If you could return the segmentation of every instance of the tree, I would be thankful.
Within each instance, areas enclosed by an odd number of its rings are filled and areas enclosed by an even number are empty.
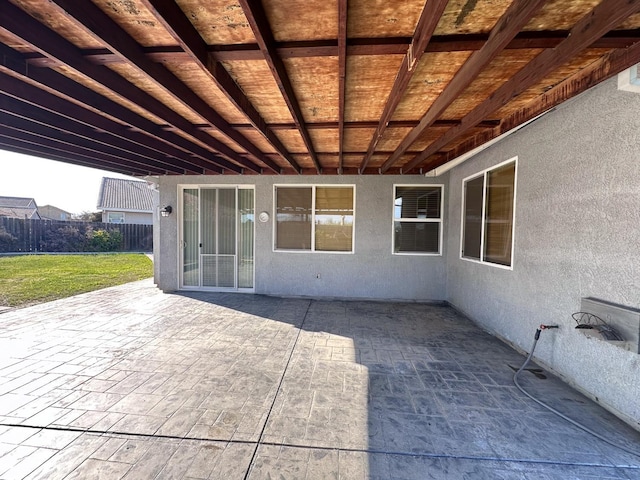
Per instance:
[[[77,220],[89,222],[102,222],[102,212],[97,211],[97,212],[84,211],[79,214],[74,214],[73,217],[76,221]]]

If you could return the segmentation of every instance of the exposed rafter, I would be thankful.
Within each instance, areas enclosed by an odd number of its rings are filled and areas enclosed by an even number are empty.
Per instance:
[[[402,141],[393,153],[381,167],[381,172],[385,172],[390,167],[398,161],[405,152],[422,134],[456,99],[461,92],[472,83],[481,71],[508,45],[521,29],[525,26],[546,0],[514,0],[493,28],[489,37],[481,49],[473,53],[456,74],[444,90],[435,100],[418,124]]]
[[[585,91],[603,81],[640,62],[640,40],[630,47],[625,49],[618,49],[613,51],[552,88],[533,101],[523,109],[508,117],[497,127],[475,135],[452,150],[444,157],[434,158],[424,166],[422,170],[431,170],[472,150],[493,139],[555,107],[572,97]]]
[[[473,127],[509,100],[517,96],[541,80],[544,76],[565,63],[576,54],[622,22],[628,17],[640,11],[640,2],[624,0],[604,0],[578,22],[572,29],[568,37],[554,49],[545,50],[519,71],[499,88],[488,98],[482,102],[464,117],[460,125],[450,129],[421,153],[417,155],[403,167],[402,171],[407,172],[420,165],[431,155]]]
[[[156,141],[141,132],[134,131],[122,125],[68,101],[25,83],[12,82],[4,75],[0,73],[0,92],[47,111],[53,115],[58,113],[69,121],[78,124],[77,132],[88,127],[108,134],[113,137],[108,144],[122,148],[123,152],[130,152],[134,154],[141,154],[166,165],[167,171],[178,167],[177,173],[203,174],[205,170],[191,164],[191,158],[184,152],[161,142]],[[222,169],[218,169],[216,173],[221,173]],[[52,118],[53,123],[59,121]],[[26,113],[31,109],[25,109]]]
[[[246,165],[247,161],[221,142],[194,127],[185,119],[155,98],[122,78],[116,73],[104,66],[95,65],[84,59],[76,47],[52,31],[45,27],[21,10],[6,1],[2,0],[0,11],[0,29],[23,42],[46,56],[54,58],[69,68],[102,85],[117,95],[139,105],[154,115],[164,120],[215,151],[242,164]],[[228,162],[223,165],[218,162],[220,166],[238,173],[242,173],[242,167]],[[255,168],[259,172],[260,168],[251,163],[251,167]]]
[[[140,175],[287,174],[418,174],[483,144],[607,78],[637,59],[632,53],[640,46],[640,0],[572,0],[570,9],[557,2],[507,0],[499,12],[485,1],[405,0],[377,9],[346,0],[338,0],[331,6],[315,0],[310,3],[247,0],[223,10],[213,2],[134,0],[130,2],[54,0],[0,0],[0,144],[15,151],[32,152],[51,158]]]
[[[176,173],[185,173],[185,169],[156,160],[151,151],[136,147],[135,145],[105,134],[95,134],[90,138],[86,136],[87,130],[79,123],[54,113],[32,106],[28,109],[24,102],[0,94],[0,111],[3,115],[2,123],[7,126],[27,132],[33,132],[70,145],[77,145],[95,153],[103,153],[115,160],[122,159],[134,166],[142,168],[147,165],[159,170]]]
[[[389,94],[378,124],[369,144],[368,149],[360,165],[360,170],[364,170],[367,166],[398,105],[402,99],[412,77],[417,65],[422,57],[448,2],[448,0],[427,0],[420,16],[411,42],[396,75],[393,86]]]
[[[224,118],[170,71],[163,66],[147,58],[138,43],[117,24],[110,19],[105,13],[92,3],[80,3],[76,1],[58,0],[52,0],[51,4],[57,6],[62,12],[75,20],[76,24],[95,39],[103,43],[154,82],[160,85],[178,101],[199,115],[222,133],[231,139],[257,159],[272,168],[277,169],[248,139],[231,128]],[[229,159],[238,161],[237,153],[220,141],[216,141],[216,150]],[[241,162],[244,166],[260,173],[251,162]]]
[[[345,94],[346,87],[347,29],[348,0],[338,0],[338,55],[339,95],[338,118],[338,173],[342,175],[343,163],[344,134],[345,120]]]
[[[105,115],[113,120],[120,122],[159,142],[156,148],[168,154],[181,158],[196,168],[195,173],[204,173],[208,171],[215,173],[222,173],[221,167],[240,170],[238,166],[216,156],[210,151],[182,136],[178,135],[163,128],[117,103],[105,97],[100,97],[98,103],[95,92],[54,71],[34,68],[30,68],[23,55],[0,44],[0,70],[8,72],[12,76],[25,80],[29,84],[36,85],[46,91],[54,92],[57,96],[99,115]],[[91,127],[105,131],[109,130],[103,122],[98,122],[97,117],[92,117],[95,121],[87,122]],[[135,131],[131,131],[125,134],[129,137],[135,137]]]
[[[162,0],[143,0],[143,2],[155,16],[173,36],[181,47],[214,81],[218,87],[226,96],[250,121],[253,125],[270,143],[275,149],[290,165],[296,172],[300,172],[300,167],[279,139],[271,130],[265,121],[227,71],[221,63],[211,57],[206,43],[176,3]],[[271,169],[280,174],[280,168],[276,165],[270,165]]]
[[[266,14],[263,9],[261,2],[254,2],[247,0],[238,0],[252,30],[263,55],[286,103],[316,169],[319,174],[323,171],[319,162],[301,110],[292,85],[287,73],[285,66],[275,47],[275,41]]]
[[[55,156],[57,160],[66,161],[70,159],[77,160],[83,166],[94,167],[97,159],[103,164],[105,168],[117,168],[119,172],[138,175],[165,174],[166,170],[157,170],[146,166],[142,168],[134,166],[125,161],[103,153],[89,150],[67,141],[63,141],[34,132],[31,128],[26,130],[5,125],[0,125],[0,143],[22,149],[17,153],[34,154],[38,156]],[[13,152],[17,150],[10,148]]]

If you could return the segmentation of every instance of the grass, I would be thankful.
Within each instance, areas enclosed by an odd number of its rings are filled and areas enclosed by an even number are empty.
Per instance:
[[[0,257],[0,306],[21,307],[54,300],[150,277],[154,274],[152,263],[147,256],[139,254],[112,254],[108,255],[30,255],[10,257]]]

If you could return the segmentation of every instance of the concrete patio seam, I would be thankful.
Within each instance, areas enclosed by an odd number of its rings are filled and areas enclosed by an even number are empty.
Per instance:
[[[288,354],[288,357],[279,380],[278,385],[264,422],[246,471],[244,476],[244,480],[247,480],[253,468],[258,450],[263,443],[264,434],[270,419],[275,404],[278,398],[280,392],[294,352],[299,340],[305,322],[312,304],[314,300],[309,300],[308,304],[300,324],[297,328],[297,332],[291,348]]]
[[[527,458],[501,457],[447,454],[374,449],[318,446],[279,442],[248,441],[217,438],[206,438],[200,437],[136,433],[75,428],[71,427],[39,426],[4,423],[0,422],[0,427],[25,428],[36,430],[71,432],[116,438],[123,437],[187,441],[196,441],[206,443],[219,443],[257,446],[256,450],[261,446],[290,448],[317,451],[330,451],[346,453],[360,453],[364,454],[422,458],[437,458],[513,463],[594,467],[605,468],[615,468],[633,470],[640,470],[640,465],[586,462],[572,462],[556,460],[550,460]]]

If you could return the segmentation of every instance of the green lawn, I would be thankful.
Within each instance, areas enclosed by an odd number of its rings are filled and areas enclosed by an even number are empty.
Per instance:
[[[0,257],[0,306],[21,307],[53,300],[150,277],[154,274],[151,260],[143,254],[111,254],[109,255],[30,255],[10,257]]]

